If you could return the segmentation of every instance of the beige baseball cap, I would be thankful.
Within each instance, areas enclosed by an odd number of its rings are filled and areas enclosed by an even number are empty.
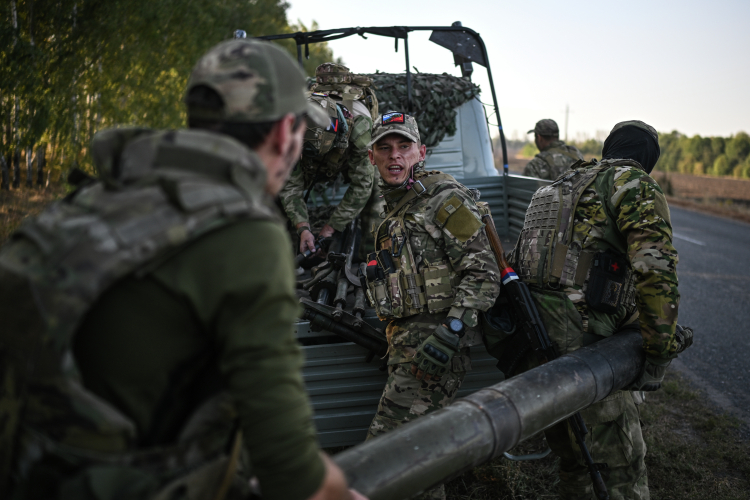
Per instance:
[[[378,118],[374,125],[372,133],[372,139],[368,144],[369,147],[388,134],[398,134],[407,138],[413,142],[420,143],[420,135],[418,126],[414,117],[401,112],[389,111]]]
[[[199,59],[192,71],[188,82],[186,94],[195,86],[204,85],[213,89],[223,98],[224,106],[221,112],[207,116],[204,110],[191,111],[191,115],[198,118],[249,123],[275,121],[290,113],[297,115],[304,114],[316,124],[322,127],[328,124],[327,114],[318,104],[309,102],[306,98],[307,83],[305,76],[299,66],[286,51],[273,43],[254,39],[234,39],[219,43]]]

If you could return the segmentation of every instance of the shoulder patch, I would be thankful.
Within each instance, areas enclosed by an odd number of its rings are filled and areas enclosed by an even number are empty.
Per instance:
[[[441,206],[436,215],[437,222],[447,230],[457,239],[462,242],[466,241],[478,231],[482,226],[481,221],[466,207],[461,199],[458,196],[454,195]]]

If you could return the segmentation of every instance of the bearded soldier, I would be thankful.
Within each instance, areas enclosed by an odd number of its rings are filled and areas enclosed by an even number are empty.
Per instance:
[[[377,436],[451,403],[470,367],[469,347],[481,344],[480,313],[492,307],[499,292],[499,271],[484,231],[473,193],[449,175],[424,169],[426,147],[421,143],[418,126],[413,116],[390,111],[379,118],[374,129],[369,158],[380,174],[387,215],[375,232],[376,252],[369,257],[365,270],[369,298],[381,319],[390,320],[386,332],[389,343],[389,376],[375,416],[369,428],[368,439]],[[445,498],[444,490],[442,486],[429,492],[430,498]]]
[[[559,139],[559,129],[557,123],[551,119],[543,119],[536,123],[535,128],[527,132],[535,134],[535,143],[540,152],[524,167],[523,175],[549,180],[554,180],[578,160],[584,160],[581,152],[573,146],[566,144]]]
[[[642,391],[657,391],[672,359],[692,343],[692,330],[677,327],[679,297],[676,270],[678,255],[673,245],[669,210],[662,190],[649,175],[659,156],[658,136],[655,129],[639,120],[618,123],[605,141],[602,162],[579,162],[552,183],[536,192],[527,211],[523,229],[512,255],[513,268],[528,285],[550,337],[563,355],[627,329],[640,329],[646,354],[645,366],[631,391],[618,391],[580,413],[590,430],[585,439],[595,462],[607,465],[600,470],[612,499],[632,498],[645,499],[649,496],[644,458],[646,451],[636,406],[642,402]],[[546,430],[549,447],[560,457],[559,492],[563,499],[592,498],[592,485],[579,448],[566,421]],[[525,368],[534,366],[533,360]]]
[[[373,195],[375,170],[367,159],[367,146],[371,139],[373,119],[378,116],[377,101],[371,87],[371,80],[363,75],[354,75],[343,65],[332,63],[323,63],[316,70],[316,82],[308,97],[309,101],[327,112],[330,121],[324,126],[311,126],[306,131],[302,157],[289,180],[280,194],[280,199],[287,216],[296,228],[300,239],[300,252],[314,249],[315,243],[307,207],[307,197],[316,184],[333,183],[341,173],[349,185],[342,199],[320,231],[318,237],[329,237],[336,231],[341,231],[362,212],[368,202],[378,205],[379,199]],[[378,208],[372,208],[366,212],[378,212]]]
[[[328,118],[304,97],[305,79],[297,64],[283,50],[266,41],[234,40],[218,44],[199,60],[190,77],[186,98],[190,130],[160,131],[133,128],[107,130],[96,135],[91,150],[100,177],[79,183],[78,189],[26,223],[0,253],[0,303],[3,327],[0,331],[0,479],[10,478],[13,499],[61,499],[100,500],[249,498],[249,475],[256,475],[265,499],[351,499],[341,471],[319,451],[300,371],[302,357],[292,331],[298,309],[288,237],[270,200],[281,188],[300,153],[306,117],[324,126]],[[240,460],[243,448],[249,452],[249,460]]]

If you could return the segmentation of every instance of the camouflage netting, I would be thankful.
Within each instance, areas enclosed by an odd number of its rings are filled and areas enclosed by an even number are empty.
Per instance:
[[[463,104],[480,93],[480,88],[467,79],[446,74],[441,75],[424,73],[411,74],[412,84],[413,114],[417,120],[420,131],[421,140],[428,148],[436,145],[447,135],[456,133],[456,108]],[[381,113],[391,110],[407,112],[406,74],[377,73],[368,75],[374,80],[374,86]]]

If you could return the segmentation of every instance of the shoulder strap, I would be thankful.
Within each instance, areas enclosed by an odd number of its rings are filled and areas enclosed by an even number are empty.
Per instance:
[[[435,174],[419,180],[414,183],[409,191],[403,196],[392,210],[385,216],[383,221],[378,228],[375,234],[377,244],[377,237],[380,233],[380,229],[385,222],[399,211],[410,202],[424,194],[430,186],[439,182],[452,179],[454,178],[448,174]]]

